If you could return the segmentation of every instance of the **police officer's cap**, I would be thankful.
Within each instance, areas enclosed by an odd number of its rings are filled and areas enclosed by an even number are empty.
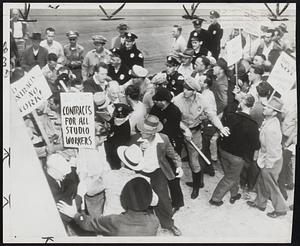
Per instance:
[[[192,34],[191,41],[195,40],[196,41],[203,42],[201,39],[201,38],[198,32],[193,32]]]
[[[104,37],[100,35],[96,35],[92,36],[92,38],[93,42],[98,43],[104,43],[104,45],[107,41],[108,40]]]
[[[70,31],[66,33],[66,36],[69,38],[77,38],[79,35],[80,34],[76,31]]]
[[[135,41],[135,39],[139,38],[133,33],[129,32],[128,31],[125,35],[126,40],[129,41]]]
[[[210,10],[210,17],[213,18],[211,17],[216,18],[220,18],[220,14],[216,11],[212,10],[211,12]]]
[[[138,78],[145,78],[148,74],[148,70],[144,68],[143,67],[138,65],[134,65],[132,68],[132,75]]]
[[[203,21],[205,20],[201,18],[198,18],[192,22],[194,25],[195,26],[201,26]]]
[[[171,56],[167,56],[167,60],[166,65],[177,66],[181,65],[180,64],[180,63],[175,57]]]

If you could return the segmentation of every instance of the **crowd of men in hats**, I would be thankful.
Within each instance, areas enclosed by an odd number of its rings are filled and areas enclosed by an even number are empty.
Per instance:
[[[185,205],[180,179],[183,175],[182,163],[187,162],[192,174],[192,181],[185,184],[192,187],[191,199],[196,199],[205,185],[205,175],[215,176],[215,168],[222,167],[224,175],[211,193],[210,206],[222,206],[225,193],[230,192],[230,204],[234,203],[241,198],[240,189],[257,192],[256,200],[246,202],[251,207],[264,211],[270,198],[275,209],[268,216],[273,218],[286,215],[288,210],[286,189],[293,189],[293,168],[295,164],[295,150],[297,127],[296,86],[287,96],[276,93],[267,80],[280,52],[294,53],[283,35],[288,31],[284,23],[275,28],[264,30],[263,36],[256,39],[256,49],[244,47],[244,58],[238,62],[237,75],[233,67],[228,67],[226,60],[220,56],[223,30],[218,22],[220,15],[217,11],[210,11],[211,23],[207,30],[201,29],[203,18],[193,20],[194,29],[187,40],[182,36],[182,26],[174,25],[171,33],[173,41],[170,53],[166,58],[165,68],[150,76],[144,64],[144,55],[137,42],[138,36],[130,31],[126,24],[120,24],[117,28],[119,35],[112,39],[110,50],[106,48],[107,39],[100,35],[91,36],[94,48],[84,55],[84,47],[78,43],[80,35],[75,30],[66,33],[69,43],[63,46],[55,40],[55,28],[46,28],[44,41],[40,32],[30,34],[32,45],[20,50],[23,26],[11,23],[11,43],[17,43],[18,47],[12,54],[11,84],[15,82],[36,65],[40,66],[52,92],[48,102],[37,109],[37,114],[52,145],[46,145],[34,119],[30,114],[24,117],[33,145],[36,150],[66,229],[69,235],[140,236],[155,236],[160,227],[168,230],[178,237],[181,233],[172,216]],[[64,147],[62,141],[60,92],[78,93],[91,92],[94,96],[96,132],[96,149],[73,149]],[[230,39],[239,33],[234,29]],[[245,41],[247,33],[242,32]]]

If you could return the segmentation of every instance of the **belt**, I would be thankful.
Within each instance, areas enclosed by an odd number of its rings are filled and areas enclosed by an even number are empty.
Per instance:
[[[191,130],[197,130],[201,129],[201,124],[198,125],[194,127],[188,128]]]

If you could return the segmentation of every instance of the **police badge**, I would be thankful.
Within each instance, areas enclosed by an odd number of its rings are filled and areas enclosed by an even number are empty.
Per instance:
[[[125,78],[124,74],[122,74],[119,76],[120,80],[123,80]]]
[[[130,56],[130,58],[134,58],[135,54],[134,56],[134,53],[131,53]]]

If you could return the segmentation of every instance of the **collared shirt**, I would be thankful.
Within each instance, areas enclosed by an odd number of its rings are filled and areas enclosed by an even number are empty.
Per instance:
[[[144,164],[142,172],[143,171],[147,173],[151,173],[160,168],[158,159],[157,154],[157,144],[159,143],[163,143],[163,141],[159,134],[157,133],[156,132],[154,140],[152,142],[148,142],[149,144],[148,148],[145,151],[144,149],[143,155],[144,157],[141,162]],[[141,142],[145,141],[144,139],[140,138],[136,141]]]
[[[270,52],[273,48],[274,46],[274,42],[272,41],[270,45],[267,47],[264,43],[262,54],[266,55],[265,56],[265,57],[269,57],[268,56]]]
[[[35,48],[32,49],[33,51],[34,56],[38,56],[37,55],[39,51],[39,49],[33,49]]]
[[[189,66],[185,66],[181,64],[178,69],[178,73],[179,73],[185,77],[183,78],[189,78],[187,77],[191,76],[192,72],[194,71],[192,62]]]
[[[133,109],[133,112],[131,114],[129,119],[131,128],[131,135],[137,134],[135,128],[137,123],[143,119],[146,115],[146,109],[144,104],[140,101],[139,101],[133,105],[131,105]]]
[[[203,111],[203,100],[200,93],[196,93],[196,95],[189,98],[185,98],[183,92],[175,97],[174,97],[174,104],[179,108],[182,113],[182,121],[187,127],[192,128],[198,126],[201,122],[201,115]]]
[[[56,54],[58,57],[59,58],[64,58],[64,54],[62,45],[58,42],[54,40],[53,41],[53,42],[50,46],[47,42],[47,40],[43,40],[42,42],[41,40],[40,46],[45,48],[47,49],[49,54],[52,53]]]
[[[78,44],[77,43],[75,47],[73,47],[72,48],[70,44],[65,44],[63,48],[65,57],[66,57],[67,61],[66,60],[67,65],[71,65],[71,62],[75,62],[77,66],[81,66],[82,62],[84,58],[83,55],[84,51],[84,47]]]
[[[102,86],[100,87],[104,90],[102,91],[106,91],[108,83],[105,81],[104,82],[104,83],[99,81],[95,75],[93,75],[93,79],[96,84],[100,86]]]
[[[94,74],[94,67],[102,62],[108,64],[110,61],[110,51],[104,48],[102,52],[101,53],[97,53],[95,49],[92,50],[88,52],[84,58],[82,65],[82,74],[83,80],[87,80],[86,79]]]
[[[260,136],[259,136],[261,147],[259,151],[257,162],[258,166],[261,168],[272,168],[282,157],[282,147],[281,143],[282,139],[282,135],[280,127],[280,123],[277,117],[273,117],[273,118],[266,120],[263,121],[260,132]]]
[[[183,36],[181,35],[176,39],[177,38],[173,38],[172,48],[171,53],[172,51],[179,52],[183,53],[186,48],[187,44],[187,43]]]

